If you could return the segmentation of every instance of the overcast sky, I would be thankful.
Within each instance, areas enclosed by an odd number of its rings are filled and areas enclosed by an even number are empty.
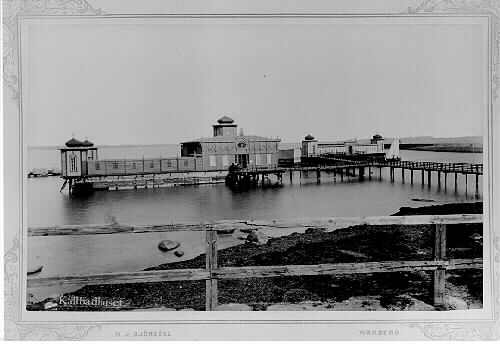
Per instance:
[[[85,137],[99,145],[175,143],[211,134],[211,126],[222,115],[230,116],[249,134],[279,136],[285,142],[298,142],[309,132],[320,140],[337,140],[369,137],[378,132],[387,137],[398,137],[427,135],[448,137],[482,134],[482,122],[485,117],[481,46],[481,28],[477,25],[463,25],[293,24],[196,24],[111,24],[37,25],[30,28],[23,65],[23,104],[29,146],[62,145],[73,134],[82,141]]]

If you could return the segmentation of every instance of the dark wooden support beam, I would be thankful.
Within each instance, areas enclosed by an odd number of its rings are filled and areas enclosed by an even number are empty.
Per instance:
[[[433,304],[436,306],[444,306],[446,302],[445,293],[445,282],[446,272],[445,268],[435,269],[433,276]],[[434,258],[435,261],[446,261],[446,224],[436,224],[435,229],[435,235]]]
[[[359,179],[360,181],[364,180],[365,167],[359,167],[358,172]]]
[[[211,278],[206,280],[206,311],[212,311],[216,309],[217,305],[217,279],[213,279],[213,271],[217,269],[217,232],[213,230],[208,230],[206,233],[206,268],[209,272]]]

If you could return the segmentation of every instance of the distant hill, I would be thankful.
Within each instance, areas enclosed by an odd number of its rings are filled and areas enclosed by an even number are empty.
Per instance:
[[[444,144],[442,143],[451,144],[483,144],[483,136],[474,136],[452,137],[443,137],[421,136],[417,137],[404,137],[400,138],[401,143],[412,144]],[[385,138],[386,142],[392,141],[392,138]]]
[[[481,153],[483,150],[483,140],[482,136],[474,136],[452,137],[448,138],[444,137],[421,136],[419,137],[408,137],[400,139],[400,149],[407,149],[423,151],[446,152],[468,152]],[[385,143],[385,147],[389,147],[393,139],[386,139]]]

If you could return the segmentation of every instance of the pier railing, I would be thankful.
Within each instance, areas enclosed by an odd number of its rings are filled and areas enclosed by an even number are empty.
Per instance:
[[[483,164],[459,163],[440,162],[418,161],[405,161],[394,159],[379,159],[375,158],[359,159],[352,160],[347,157],[336,154],[323,154],[319,156],[312,156],[309,158],[314,158],[325,161],[323,163],[319,162],[313,165],[308,165],[311,167],[333,166],[337,164],[339,167],[358,166],[377,166],[415,170],[450,172],[456,172],[466,174],[474,174],[483,175]]]
[[[225,221],[190,223],[174,223],[158,225],[127,225],[115,224],[93,225],[67,225],[63,226],[31,228],[28,232],[30,236],[87,235],[121,233],[137,233],[183,231],[206,231],[206,268],[200,268],[94,274],[84,275],[72,275],[48,277],[30,277],[27,281],[28,288],[41,287],[101,285],[136,283],[147,283],[173,281],[195,281],[204,280],[206,284],[206,311],[217,310],[217,281],[225,279],[259,278],[297,276],[338,275],[398,272],[433,271],[432,290],[433,304],[438,307],[446,304],[445,291],[445,278],[447,270],[466,269],[482,269],[482,258],[458,259],[447,259],[447,225],[459,224],[482,223],[483,217],[479,214],[452,215],[385,216],[381,217],[341,217],[276,221],[229,220]],[[433,258],[428,260],[410,261],[361,262],[341,263],[327,263],[307,265],[287,265],[230,267],[219,267],[217,261],[217,229],[228,228],[242,229],[255,228],[322,228],[340,225],[423,225],[435,225]]]
[[[422,170],[433,171],[452,172],[456,172],[472,174],[483,174],[483,164],[456,163],[443,163],[433,162],[411,161],[385,161],[384,163],[389,167],[393,167],[407,169]]]

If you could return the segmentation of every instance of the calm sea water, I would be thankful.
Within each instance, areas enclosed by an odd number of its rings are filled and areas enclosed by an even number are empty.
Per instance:
[[[408,171],[406,175],[406,183],[402,183],[400,172],[396,170],[396,182],[390,182],[388,169],[383,169],[381,180],[378,169],[373,169],[372,179],[360,182],[357,178],[346,179],[342,182],[331,175],[322,174],[322,183],[317,185],[315,174],[294,174],[293,183],[289,181],[288,173],[283,179],[283,186],[278,188],[258,188],[242,193],[235,193],[224,185],[210,185],[96,192],[86,199],[69,197],[67,190],[59,192],[63,180],[57,177],[52,177],[28,179],[28,223],[30,227],[70,224],[89,224],[108,223],[115,220],[121,223],[146,224],[225,219],[284,219],[314,217],[388,215],[393,213],[403,206],[417,206],[482,200],[482,183],[478,194],[475,193],[475,181],[471,175],[466,189],[464,176],[458,176],[459,186],[456,194],[453,187],[453,175],[448,177],[448,190],[436,187],[437,178],[433,178],[433,187],[421,186],[419,171],[414,172],[414,184],[410,185]],[[204,251],[204,233],[199,232],[130,234],[83,236],[29,237],[28,242],[28,262],[30,266],[43,265],[41,276],[139,270],[162,263],[190,259]],[[110,147],[100,149],[100,158],[115,158],[177,156],[179,148],[175,145],[140,147]],[[482,154],[406,151],[401,151],[402,159],[428,161],[482,163]],[[59,155],[57,150],[33,150],[28,153],[29,168],[42,167],[58,167]],[[180,242],[185,255],[180,259],[169,253],[161,253],[156,246],[161,239],[171,239]],[[232,236],[221,236],[218,247],[223,248],[242,242],[236,237],[241,235],[238,231]],[[35,294],[41,298],[51,294],[39,289]],[[294,230],[283,232],[270,232],[270,235],[281,235]]]

